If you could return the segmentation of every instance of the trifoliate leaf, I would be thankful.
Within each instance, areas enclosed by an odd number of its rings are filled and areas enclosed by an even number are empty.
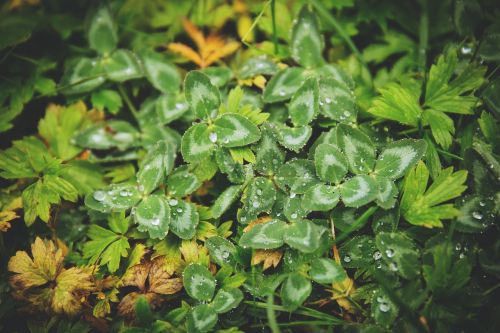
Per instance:
[[[169,194],[175,197],[183,197],[192,193],[198,189],[202,184],[194,174],[188,171],[186,167],[180,167],[174,170],[167,180],[167,187]]]
[[[116,184],[104,189],[97,190],[92,193],[87,194],[85,198],[85,205],[90,208],[96,210],[103,212],[118,211],[126,210],[134,206],[141,198],[141,192],[137,185],[123,184]]]
[[[294,127],[280,126],[277,130],[278,135],[277,135],[279,143],[286,148],[293,151],[297,152],[306,145],[312,133],[312,127],[305,125],[307,126]]]
[[[173,198],[168,201],[170,208],[170,230],[181,239],[191,239],[195,236],[196,232],[196,228],[199,222],[199,215],[195,205],[194,204]]]
[[[359,207],[363,205],[367,204],[376,199],[378,191],[378,185],[372,177],[364,175],[360,175],[352,178],[343,183],[340,187],[340,193],[342,201],[347,207]]]
[[[366,174],[373,170],[375,162],[375,148],[369,137],[358,129],[345,125],[340,124],[337,129],[337,138],[339,146],[342,150],[349,164],[349,169],[356,174]]]
[[[331,186],[319,184],[312,187],[304,193],[302,200],[302,207],[307,210],[312,211],[327,211],[333,209],[337,204],[340,198],[339,193]]]
[[[309,271],[309,274],[313,280],[319,283],[324,284],[328,284],[341,282],[347,278],[347,274],[340,264],[336,263],[334,260],[325,258],[316,258],[311,263],[311,267]]]
[[[216,142],[217,138],[214,139],[214,132],[211,132],[206,124],[196,124],[187,130],[182,137],[181,146],[181,150],[184,160],[189,163],[198,162],[210,156],[215,147],[214,141]]]
[[[286,244],[293,248],[305,253],[309,253],[313,252],[319,248],[320,242],[320,238],[322,233],[319,227],[312,222],[308,220],[297,220],[288,226],[285,230],[283,235],[283,239]]]
[[[217,219],[221,217],[228,208],[236,201],[239,196],[241,192],[241,185],[234,185],[225,189],[219,196],[215,201],[211,209],[213,217]]]
[[[220,102],[220,98],[219,91],[216,87],[212,85],[208,76],[199,71],[191,71],[186,76],[184,83],[184,88],[186,99],[190,106],[197,116],[202,119],[210,119],[216,117]]]
[[[83,245],[83,250],[84,258],[88,258],[90,264],[96,263],[98,260],[100,265],[107,265],[109,271],[113,273],[117,271],[120,263],[121,257],[127,257],[130,246],[126,237],[117,234],[109,230],[96,225],[91,225],[88,232],[88,235],[91,240]]]
[[[213,306],[208,304],[199,304],[190,310],[187,315],[186,325],[188,333],[203,333],[211,331],[213,327],[217,324],[218,318],[217,314]]]
[[[312,286],[310,280],[303,276],[298,273],[291,273],[285,280],[282,285],[280,295],[283,306],[290,311],[293,311],[299,307],[310,295],[312,290]]]
[[[324,44],[323,39],[316,16],[305,4],[302,8],[298,16],[298,18],[292,29],[291,44],[291,53],[294,60],[302,66],[308,68],[321,66],[324,61],[322,55]]]
[[[141,66],[140,61],[137,55],[128,50],[122,49],[118,49],[111,54],[109,58],[104,62],[103,66],[105,70],[107,76],[109,80],[116,82],[123,82],[132,79],[138,78],[143,76],[143,71]]]
[[[425,140],[418,140],[404,139],[398,141],[392,142],[385,146],[384,149],[378,157],[375,168],[375,172],[378,176],[382,176],[391,179],[397,179],[405,175],[407,171],[415,165],[423,156],[427,147]]]
[[[87,37],[90,48],[102,54],[106,54],[109,53],[115,49],[118,41],[116,25],[115,24],[111,13],[108,7],[104,5],[99,7],[91,18],[87,33]]]
[[[244,117],[238,114],[226,113],[215,120],[214,124],[215,126],[210,138],[212,142],[216,142],[225,147],[238,147],[247,145],[255,142],[260,139],[260,132],[257,126]]]
[[[243,294],[240,289],[234,288],[223,288],[218,291],[214,298],[212,303],[214,310],[218,313],[225,313],[237,307],[243,299]]]
[[[319,79],[319,106],[322,114],[327,117],[342,123],[350,123],[355,122],[358,110],[354,94],[350,87],[346,85],[343,81],[339,81],[331,77],[328,77]]]
[[[165,141],[160,141],[152,147],[150,149],[146,155],[141,161],[139,170],[137,174],[137,182],[144,187],[144,193],[150,193],[156,189],[159,185],[163,183],[166,174],[169,174],[173,167],[175,158],[175,153],[170,145]]]
[[[183,274],[183,281],[184,287],[189,296],[197,300],[202,301],[210,301],[214,295],[216,282],[215,279],[210,272],[207,267],[196,263],[194,263],[189,265],[184,269]]]
[[[268,83],[263,93],[263,98],[264,102],[269,103],[273,103],[286,100],[293,96],[302,83],[304,79],[304,71],[302,68],[294,67],[289,67],[279,72],[275,75],[272,78]]]
[[[286,223],[280,220],[274,220],[261,224],[256,224],[252,229],[247,232],[243,234],[239,241],[239,245],[243,247],[248,247],[256,249],[272,249],[281,247],[284,243],[283,237],[286,227]]]
[[[302,85],[293,96],[288,106],[288,111],[294,125],[297,126],[301,126],[308,125],[316,116],[319,112],[319,92],[318,83],[316,78],[308,78]]]
[[[146,197],[135,207],[133,208],[132,213],[133,214],[135,223],[138,224],[138,231],[147,232],[151,238],[162,239],[168,234],[170,222],[170,207],[165,197],[158,194],[154,194]]]
[[[233,243],[226,239],[219,236],[215,236],[208,239],[205,244],[209,251],[212,261],[216,263],[221,266],[229,265],[233,265],[235,261],[234,256],[236,252],[236,248]]]
[[[151,52],[142,55],[141,58],[144,68],[145,73],[147,78],[155,88],[166,94],[172,94],[178,91],[181,83],[181,79],[177,68],[173,65],[159,53]]]
[[[405,278],[410,279],[414,278],[419,272],[420,267],[419,262],[419,254],[415,245],[411,239],[404,234],[399,232],[390,233],[382,232],[376,235],[376,243],[377,247],[390,270],[395,272]]]
[[[348,170],[348,163],[343,153],[334,146],[326,143],[322,143],[317,146],[315,150],[314,159],[316,170],[317,175],[324,181],[331,183],[338,183],[343,180]]]
[[[283,189],[289,188],[291,193],[300,194],[304,193],[313,186],[319,183],[319,180],[316,176],[315,168],[313,162],[305,159],[296,159],[288,162],[279,169],[276,179],[279,187]]]
[[[242,199],[243,206],[239,212],[238,216],[241,223],[246,224],[257,218],[260,213],[265,212],[270,212],[276,198],[276,190],[271,180],[263,177],[254,177],[245,190]]]

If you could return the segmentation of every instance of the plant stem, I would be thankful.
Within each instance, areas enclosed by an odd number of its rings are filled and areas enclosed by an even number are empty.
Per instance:
[[[272,30],[273,34],[272,37],[274,45],[274,50],[275,54],[278,54],[278,47],[277,30],[276,26],[275,9],[275,0],[271,0],[271,7],[272,25]]]
[[[269,324],[270,330],[271,328],[272,333],[281,333],[281,332],[276,319],[276,316],[273,305],[274,305],[274,297],[273,293],[270,293],[267,298],[266,307],[266,311],[267,317]]]
[[[139,118],[139,116],[138,112],[136,108],[133,104],[127,93],[123,84],[119,84],[118,87],[120,94],[124,100],[135,119],[137,122]]]
[[[446,151],[439,148],[436,148],[436,150],[440,153],[444,155],[458,160],[463,161],[463,158],[457,155]]]
[[[368,220],[370,216],[371,216],[375,213],[378,208],[377,206],[372,206],[361,215],[355,222],[333,241],[335,245],[336,244],[337,244],[345,239],[353,232],[357,230],[363,226]]]
[[[418,68],[420,73],[424,74],[426,71],[426,63],[428,43],[429,29],[428,4],[428,0],[421,0],[421,11],[419,29],[419,38],[418,61]]]

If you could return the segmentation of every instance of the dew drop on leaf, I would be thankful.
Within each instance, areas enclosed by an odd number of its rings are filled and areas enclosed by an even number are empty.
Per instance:
[[[98,201],[103,201],[105,198],[106,194],[102,191],[97,191],[93,194],[93,198]]]

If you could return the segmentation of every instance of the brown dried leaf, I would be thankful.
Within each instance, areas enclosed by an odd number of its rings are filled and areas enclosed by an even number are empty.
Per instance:
[[[275,268],[277,267],[281,260],[283,255],[283,252],[279,250],[265,250],[259,249],[254,251],[251,262],[252,265],[257,265],[261,263],[263,263],[263,270],[265,270],[271,267],[271,266]]]

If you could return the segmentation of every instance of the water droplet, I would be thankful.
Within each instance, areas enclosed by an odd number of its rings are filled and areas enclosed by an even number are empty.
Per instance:
[[[217,137],[217,133],[213,132],[212,131],[209,135],[209,139],[212,143],[216,143],[218,138]]]
[[[294,219],[298,218],[297,217],[297,215],[298,214],[295,213],[291,214],[291,218]]]
[[[139,185],[138,188],[139,191],[142,192],[145,190],[144,186],[143,185]]]
[[[385,252],[387,256],[387,257],[392,258],[395,254],[394,250],[390,249],[387,249]]]
[[[348,263],[351,262],[351,257],[347,255],[345,256],[344,256],[343,260]]]
[[[296,193],[291,192],[290,194],[290,198],[292,199],[296,197]]]
[[[380,251],[376,251],[373,255],[374,260],[379,260],[382,256],[382,255]]]
[[[93,198],[98,201],[103,201],[105,199],[106,195],[103,191],[97,191],[93,194]]]
[[[466,256],[465,255],[464,253],[460,253],[459,258],[462,259]]]
[[[123,191],[120,191],[119,195],[123,197],[126,197],[132,194],[126,190],[121,190]]]
[[[178,208],[175,210],[179,213],[182,213],[184,211],[180,208]]]
[[[477,212],[472,212],[472,217],[478,220],[480,220],[484,217],[483,216],[481,213]]]
[[[388,312],[390,309],[390,305],[387,303],[380,303],[379,306],[379,310],[383,312]]]
[[[460,251],[461,249],[461,244],[459,243],[457,243],[455,249],[456,251]]]
[[[160,224],[160,219],[158,218],[156,218],[152,220],[151,223],[152,225],[157,226]]]
[[[174,199],[170,199],[169,201],[169,205],[172,206],[176,206],[178,204],[178,200],[173,198]]]
[[[481,201],[480,200],[479,204],[482,208],[483,207],[487,204],[485,202]]]
[[[256,195],[262,195],[262,191],[263,190],[257,189],[256,193],[258,194]]]
[[[222,256],[225,260],[226,259],[229,257],[230,253],[227,251],[223,251]]]
[[[389,269],[392,271],[397,271],[398,269],[397,265],[395,264],[397,263],[392,262],[391,264],[390,262]]]
[[[467,55],[472,53],[472,48],[467,46],[463,46],[461,49],[461,53],[464,55]]]
[[[252,203],[252,205],[254,208],[258,208],[260,206],[259,202],[255,201]]]
[[[278,92],[279,96],[285,96],[285,91],[283,90],[281,90]]]
[[[329,104],[333,101],[329,98],[327,97],[326,96],[325,101],[328,105]]]

